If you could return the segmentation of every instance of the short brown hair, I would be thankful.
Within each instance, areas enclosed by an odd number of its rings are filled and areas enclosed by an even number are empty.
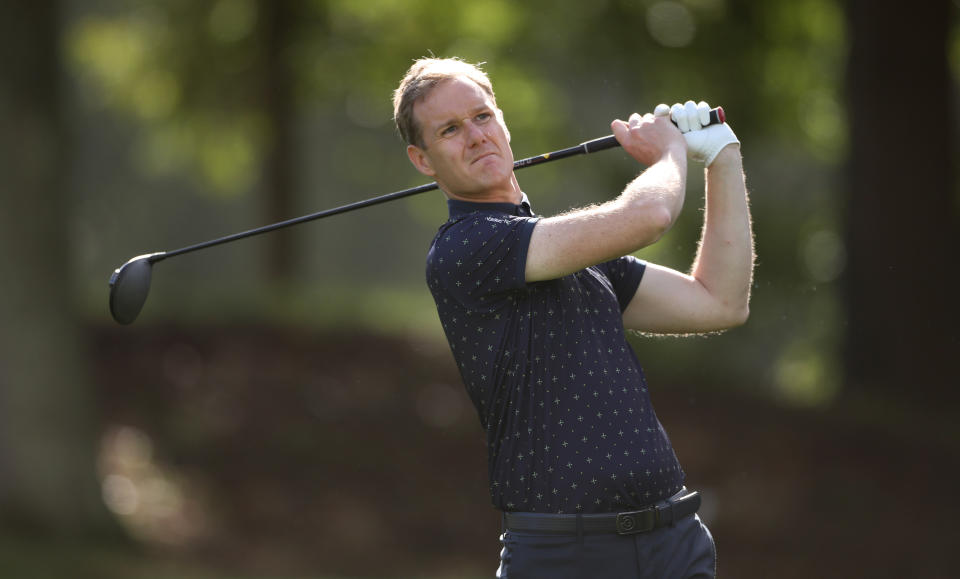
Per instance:
[[[491,82],[486,74],[480,67],[483,63],[474,65],[457,58],[421,58],[414,62],[395,91],[393,99],[394,109],[394,120],[400,135],[406,143],[424,148],[421,129],[416,122],[413,109],[416,102],[424,97],[442,81],[459,77],[465,77],[473,81],[489,95],[495,104],[496,100]]]

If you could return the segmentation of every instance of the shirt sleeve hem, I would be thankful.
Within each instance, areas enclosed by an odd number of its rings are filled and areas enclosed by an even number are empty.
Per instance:
[[[627,291],[622,292],[618,297],[621,313],[626,310],[633,298],[642,280],[646,267],[646,262],[641,260],[637,260],[638,267],[628,268],[627,272],[627,277],[624,281],[624,287]]]
[[[524,221],[517,247],[521,248],[517,264],[516,279],[522,282],[521,287],[526,287],[527,283],[525,273],[530,241],[534,229],[540,218],[534,217]]]

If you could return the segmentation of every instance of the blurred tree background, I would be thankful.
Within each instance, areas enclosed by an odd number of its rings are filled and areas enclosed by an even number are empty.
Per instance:
[[[724,576],[947,577],[956,515],[948,481],[960,465],[960,396],[953,364],[960,354],[957,274],[960,33],[957,0],[934,0],[919,11],[888,0],[595,0],[588,2],[480,0],[53,0],[5,5],[0,20],[0,540],[0,577],[483,577],[496,569],[498,519],[488,503],[483,439],[459,381],[423,280],[424,252],[447,211],[438,192],[157,264],[150,300],[134,326],[118,327],[108,318],[106,279],[132,255],[166,250],[422,183],[391,124],[391,91],[414,58],[431,54],[487,63],[519,159],[608,134],[611,119],[691,97],[723,105],[743,145],[759,255],[750,322],[742,328],[709,338],[632,338],[654,386],[654,400],[693,485],[707,495],[703,516],[716,533]],[[518,178],[541,215],[610,199],[639,169],[621,150],[521,172]],[[685,270],[693,257],[701,217],[702,174],[692,167],[687,209],[673,232],[638,256]]]

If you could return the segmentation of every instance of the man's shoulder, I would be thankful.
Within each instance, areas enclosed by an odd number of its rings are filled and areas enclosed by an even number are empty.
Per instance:
[[[531,227],[540,218],[534,217],[519,216],[481,211],[473,212],[452,216],[439,229],[431,245],[440,245],[452,243],[461,243],[465,240],[483,240],[508,235],[514,230],[528,225]]]
[[[532,231],[537,219],[533,217],[511,215],[487,211],[477,211],[453,216],[440,228],[431,243],[427,258],[428,275],[434,279],[471,277],[474,283],[488,276],[499,283],[507,283],[503,280],[522,280],[526,253]]]

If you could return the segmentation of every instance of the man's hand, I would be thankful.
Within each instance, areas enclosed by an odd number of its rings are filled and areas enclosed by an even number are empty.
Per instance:
[[[617,140],[626,151],[639,162],[650,167],[669,153],[685,154],[687,145],[679,131],[668,120],[662,109],[658,109],[658,114],[649,114],[641,115],[637,113],[632,114],[627,122],[618,119],[612,122],[611,127]]]
[[[738,139],[728,124],[708,125],[710,107],[707,103],[702,101],[696,105],[692,100],[682,104],[674,104],[670,109],[670,116],[681,132],[686,140],[688,153],[691,159],[703,162],[708,167],[723,148],[730,144],[740,144]],[[658,105],[657,111],[662,111],[665,105]]]

